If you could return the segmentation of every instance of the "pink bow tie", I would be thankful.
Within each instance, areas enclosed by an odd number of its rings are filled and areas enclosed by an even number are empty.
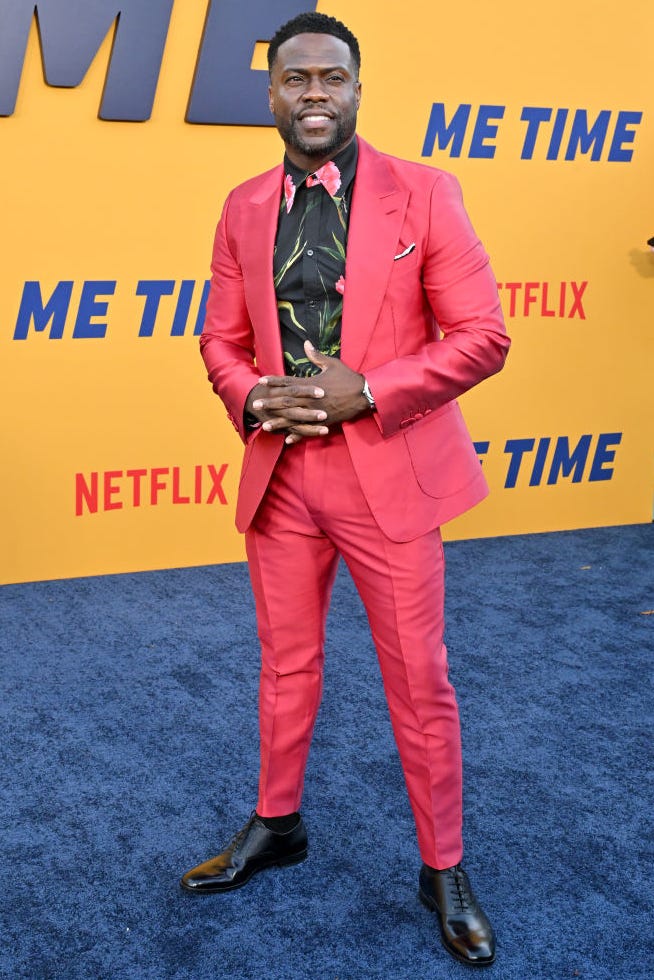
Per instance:
[[[331,161],[329,161],[315,172],[306,177],[306,183],[307,187],[313,187],[321,183],[331,197],[335,196],[341,185],[341,175],[337,166]],[[284,182],[284,190],[287,214],[289,213],[293,205],[295,194],[297,189],[290,174],[286,174]]]

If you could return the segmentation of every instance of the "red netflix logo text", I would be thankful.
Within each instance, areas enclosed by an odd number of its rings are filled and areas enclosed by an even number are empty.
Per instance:
[[[525,317],[534,316],[572,319],[577,318],[585,320],[586,314],[583,304],[584,294],[588,286],[588,281],[552,282],[531,281],[533,282],[510,282],[498,283],[498,289],[503,291],[503,303],[505,314],[511,317]]]
[[[75,515],[80,516],[105,511],[119,510],[125,507],[157,506],[162,503],[181,505],[218,503],[226,506],[228,501],[222,485],[229,464],[223,463],[219,468],[211,464],[184,468],[177,466],[102,471],[75,474]]]

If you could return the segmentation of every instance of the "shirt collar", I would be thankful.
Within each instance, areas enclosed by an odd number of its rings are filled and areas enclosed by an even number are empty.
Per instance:
[[[355,176],[358,156],[358,148],[356,137],[324,166],[329,168],[329,163],[333,163],[339,171],[340,183],[331,196],[346,194]],[[291,210],[296,193],[299,188],[305,186],[307,181],[315,172],[301,169],[292,163],[287,154],[284,154],[284,170],[285,174],[284,185],[287,212]],[[327,179],[325,188],[330,192],[330,183]]]

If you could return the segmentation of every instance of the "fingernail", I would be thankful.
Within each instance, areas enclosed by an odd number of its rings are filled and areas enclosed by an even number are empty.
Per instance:
[[[285,443],[289,445],[292,445],[294,441],[291,436],[287,436],[285,439]]]
[[[263,406],[263,401],[259,399],[255,401],[254,401],[252,405],[253,409],[261,409]]]
[[[327,417],[327,413],[323,411],[319,411],[316,416],[317,420],[322,421],[326,419]]]
[[[314,391],[314,396],[317,397],[324,397],[325,393],[323,389],[319,388],[315,388]]]
[[[259,384],[266,385],[268,384],[268,379],[267,377],[263,377],[259,379]]]
[[[263,430],[270,431],[272,428],[272,424],[269,422],[264,422],[262,426]]]

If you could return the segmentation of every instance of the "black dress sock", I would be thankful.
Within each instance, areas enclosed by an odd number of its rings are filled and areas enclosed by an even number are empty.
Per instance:
[[[288,815],[276,817],[258,817],[267,829],[275,833],[286,833],[294,829],[299,822],[300,818],[299,813],[296,812]]]

